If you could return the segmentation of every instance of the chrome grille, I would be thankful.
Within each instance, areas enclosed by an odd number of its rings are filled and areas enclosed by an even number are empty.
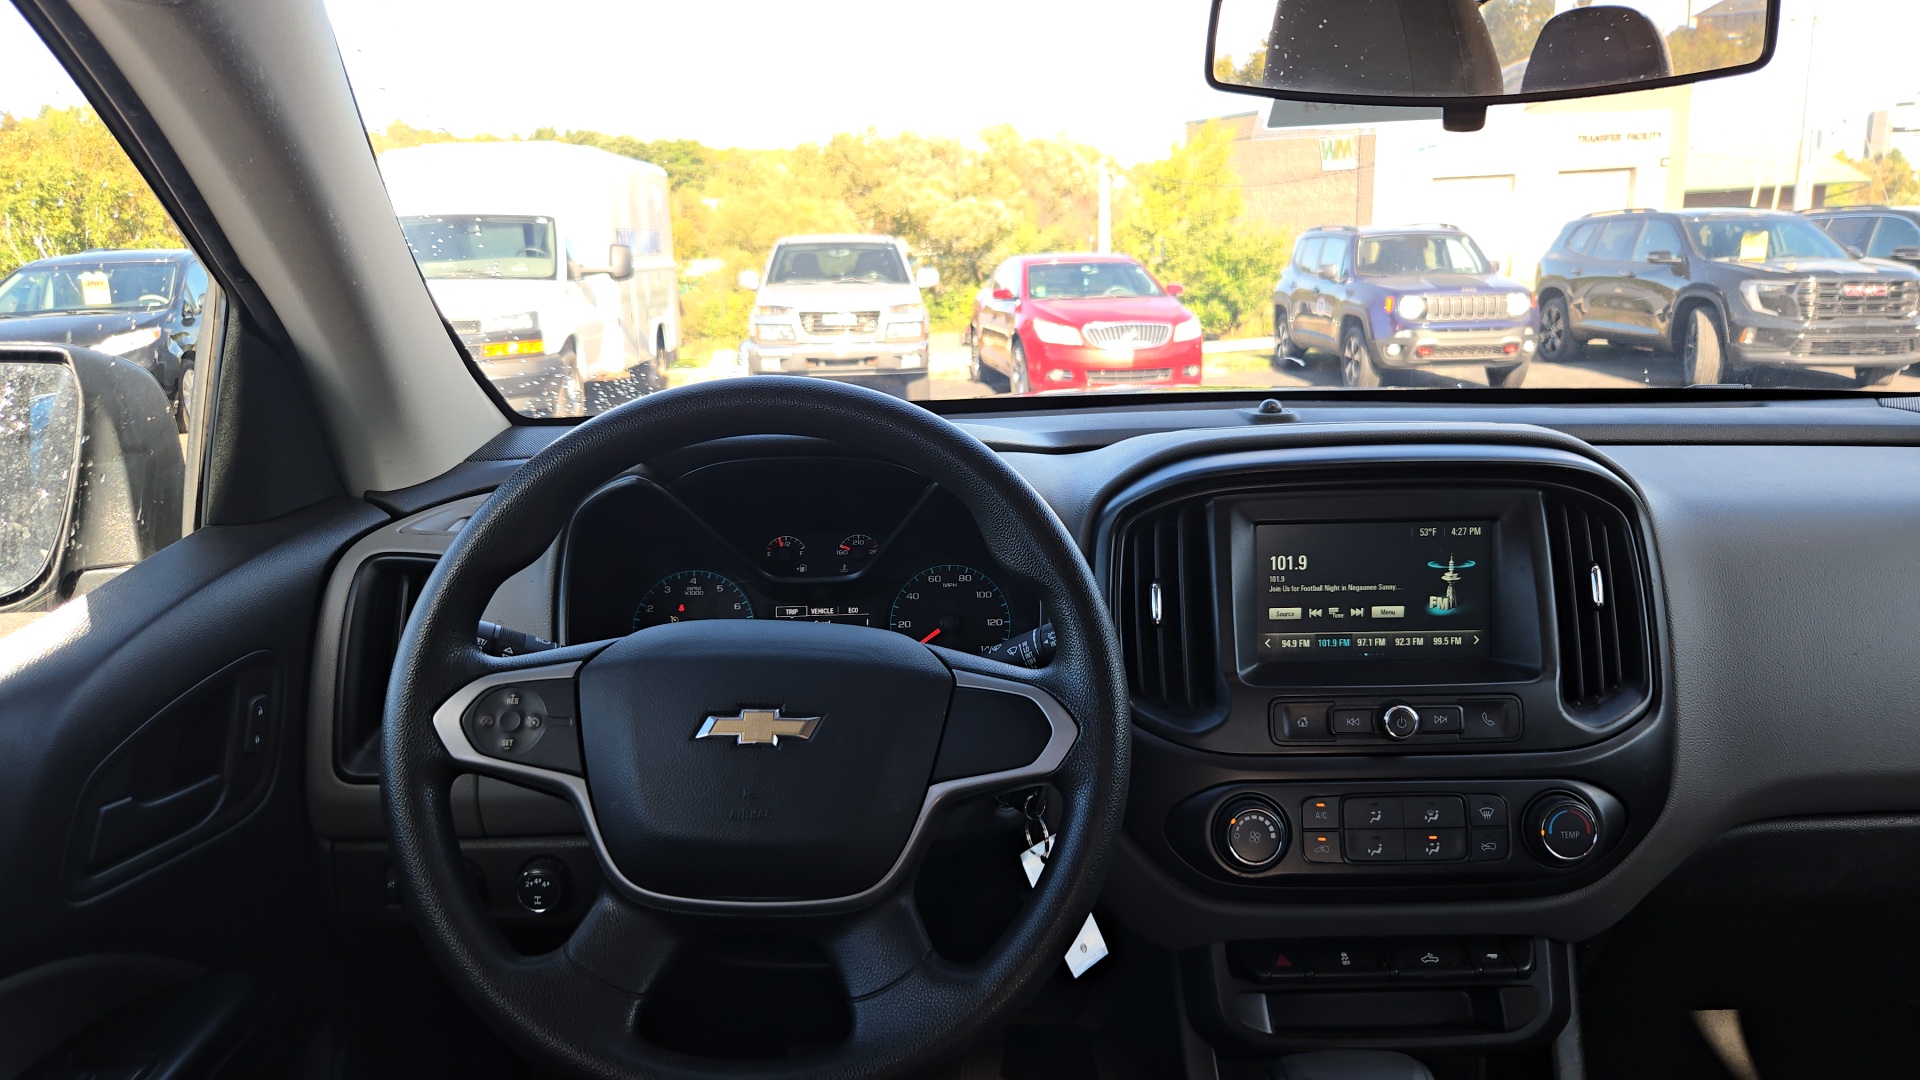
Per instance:
[[[1915,308],[1916,295],[1915,282],[1896,278],[1833,278],[1813,277],[1801,281],[1794,290],[1794,296],[1805,317],[1815,320],[1865,318],[1906,319]]]
[[[480,323],[479,319],[456,319],[450,321],[455,334],[461,336],[475,336],[481,333]]]
[[[1507,318],[1506,297],[1504,293],[1447,293],[1443,294],[1430,294],[1423,297],[1426,304],[1426,313],[1422,321],[1475,320],[1482,319]]]
[[[1159,368],[1157,369],[1097,369],[1086,372],[1089,386],[1151,383],[1169,380],[1172,375],[1172,368]]]
[[[1807,339],[1797,344],[1793,353],[1804,356],[1859,357],[1906,356],[1915,352],[1918,343],[1915,338],[1888,337],[1884,338],[1855,338]]]
[[[832,336],[871,335],[877,331],[880,313],[876,311],[857,312],[802,312],[800,318],[803,330],[810,336]],[[852,325],[832,325],[829,320],[842,321],[848,315],[853,317]]]
[[[1421,346],[1415,353],[1416,359],[1502,359],[1508,355],[1501,344]]]
[[[1105,348],[1154,348],[1165,344],[1171,338],[1172,328],[1171,324],[1135,322],[1098,322],[1088,324],[1081,330],[1089,345]]]

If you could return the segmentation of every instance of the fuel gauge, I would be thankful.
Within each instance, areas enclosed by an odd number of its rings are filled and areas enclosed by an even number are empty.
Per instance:
[[[805,574],[808,570],[805,543],[795,536],[783,534],[769,542],[765,551],[766,560],[775,574]]]

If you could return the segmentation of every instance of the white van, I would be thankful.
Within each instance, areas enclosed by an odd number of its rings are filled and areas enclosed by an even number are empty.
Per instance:
[[[379,160],[392,203],[432,295],[483,372],[518,411],[534,416],[574,416],[603,409],[665,385],[665,372],[679,349],[678,282],[672,247],[667,175],[659,167],[597,149],[552,141],[435,144],[387,151]]]

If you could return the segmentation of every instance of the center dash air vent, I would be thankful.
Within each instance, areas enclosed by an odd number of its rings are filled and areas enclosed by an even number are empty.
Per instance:
[[[406,555],[381,555],[368,559],[357,571],[350,591],[342,641],[342,658],[336,690],[335,767],[341,778],[351,781],[374,781],[379,778],[380,736],[387,687],[403,630],[425,582],[437,563],[436,558]]]
[[[1206,503],[1195,500],[1161,509],[1134,521],[1122,535],[1116,577],[1117,618],[1131,691],[1138,700],[1184,714],[1209,711],[1214,703],[1218,668],[1214,660],[1214,589],[1209,557]]]
[[[1635,706],[1649,691],[1647,606],[1635,536],[1625,515],[1608,503],[1585,493],[1562,491],[1547,494],[1546,507],[1554,597],[1560,640],[1560,683],[1563,702],[1575,713],[1613,713]]]

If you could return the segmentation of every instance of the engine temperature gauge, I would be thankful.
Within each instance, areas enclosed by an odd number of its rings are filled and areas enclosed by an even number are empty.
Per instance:
[[[844,538],[836,547],[834,555],[838,572],[842,574],[849,574],[854,572],[877,553],[877,543],[871,536],[864,534],[853,534]]]

